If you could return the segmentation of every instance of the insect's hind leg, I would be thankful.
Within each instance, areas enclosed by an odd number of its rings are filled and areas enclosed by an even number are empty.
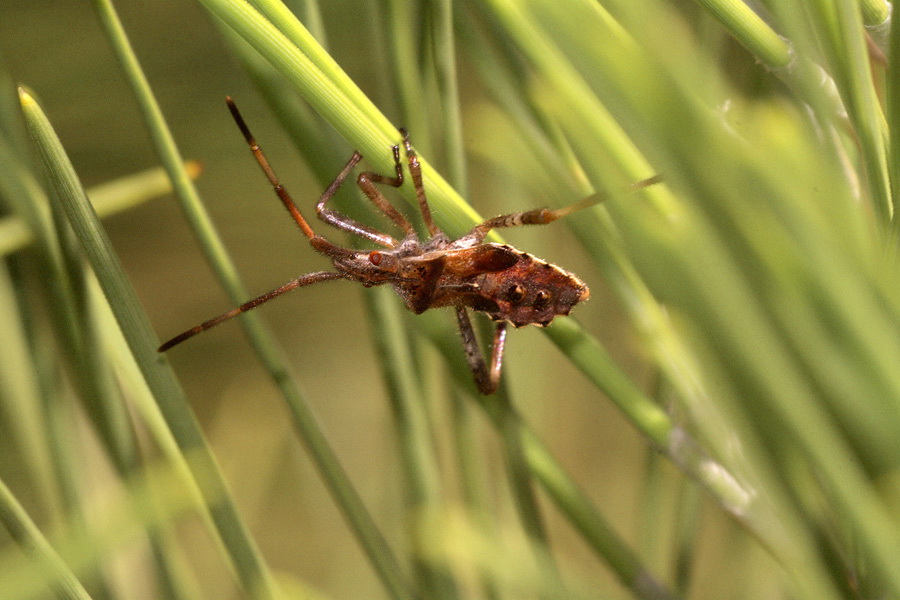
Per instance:
[[[514,227],[526,225],[545,225],[579,210],[595,205],[606,199],[606,194],[598,193],[590,196],[570,205],[557,209],[550,209],[544,208],[498,216],[487,220],[473,228],[465,237],[472,237],[476,243],[481,243],[492,229]],[[628,186],[625,191],[635,191],[659,183],[662,179],[658,175],[634,183]]]
[[[504,228],[515,227],[525,225],[541,225],[548,224],[569,213],[566,208],[557,210],[552,210],[544,208],[534,210],[514,213],[498,216],[487,220],[473,228],[465,237],[472,237],[476,243],[481,243],[490,231],[497,228]]]
[[[490,368],[486,364],[470,319],[466,309],[462,307],[456,307],[458,325],[461,333],[468,363],[480,393],[484,395],[489,395],[495,392],[499,384],[507,330],[507,322],[498,322],[496,327],[492,345]]]

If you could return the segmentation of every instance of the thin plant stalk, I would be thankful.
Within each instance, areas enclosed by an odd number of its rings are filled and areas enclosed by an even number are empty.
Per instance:
[[[770,68],[777,69],[786,66],[792,57],[791,49],[787,42],[774,31],[742,0],[696,0],[706,9],[728,30],[731,35]]]
[[[65,214],[83,247],[122,330],[148,384],[161,408],[182,452],[192,457],[193,473],[203,493],[205,501],[245,590],[254,599],[268,599],[277,597],[271,577],[239,516],[224,479],[181,389],[167,363],[155,350],[158,340],[89,202],[59,141],[41,109],[30,95],[20,90],[23,111],[30,131],[47,172],[47,179],[52,188],[52,200],[57,203]]]
[[[439,510],[445,503],[430,427],[420,384],[411,359],[411,349],[399,306],[394,300],[392,290],[378,287],[367,294],[366,303],[371,319],[376,349],[382,363],[396,429],[396,434],[405,478],[407,500],[406,519],[412,546],[418,547],[420,537],[428,533],[420,530],[418,515]],[[441,568],[416,556],[414,563],[421,595],[430,598],[450,600],[458,597],[454,583]]]
[[[90,596],[77,578],[43,535],[4,482],[0,479],[0,520],[11,536],[30,557],[51,573],[51,587],[59,600],[91,600]]]
[[[286,358],[258,316],[251,312],[241,318],[254,349],[278,386],[288,405],[293,421],[329,488],[360,540],[381,579],[394,598],[409,597],[395,557],[366,509],[326,439],[298,385],[291,375]],[[147,81],[141,70],[115,12],[107,0],[97,0],[103,20],[144,113],[159,154],[173,182],[185,214],[198,237],[210,263],[235,306],[251,297],[240,281],[237,272],[187,175],[181,167],[182,161]]]

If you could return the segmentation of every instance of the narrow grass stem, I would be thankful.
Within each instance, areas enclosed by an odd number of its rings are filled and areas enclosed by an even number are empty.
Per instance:
[[[420,546],[419,536],[427,536],[427,532],[417,530],[420,524],[419,515],[439,510],[444,504],[436,455],[425,408],[425,399],[421,393],[411,358],[411,352],[399,305],[394,299],[392,290],[378,287],[366,294],[366,304],[370,313],[376,350],[381,362],[391,404],[405,479],[408,506],[404,520],[407,521],[412,547]],[[451,600],[457,597],[454,584],[441,569],[416,557],[415,562],[420,595],[437,600]]]
[[[546,491],[553,502],[591,546],[611,567],[626,585],[640,592],[645,598],[667,598],[671,596],[637,559],[636,555],[620,537],[614,533],[614,529],[559,465],[512,407],[505,408],[492,398],[478,403],[503,438],[515,439],[515,444],[505,447],[519,449],[518,469],[524,469],[525,474],[520,473],[516,476],[527,483],[529,496],[534,493],[530,486],[532,479]],[[471,374],[458,347],[459,343],[451,333],[447,324],[426,313],[417,319],[426,335],[438,348],[448,364],[457,384],[471,393],[477,393],[471,380]],[[522,527],[527,531],[533,527],[527,524]],[[557,573],[554,568],[549,573]]]
[[[421,68],[422,62],[420,55],[423,49],[421,45],[422,38],[419,18],[419,6],[404,0],[387,0],[382,3],[385,8],[385,25],[388,29],[387,41],[390,58],[389,62],[401,117],[404,121],[402,125],[411,131],[426,155],[434,148],[424,102],[426,83],[425,74]]]
[[[769,68],[776,69],[783,67],[791,60],[791,49],[787,42],[782,38],[745,3],[741,0],[696,0],[704,7],[731,33],[733,37]]]
[[[488,503],[485,487],[482,483],[484,474],[479,467],[482,463],[476,440],[476,434],[472,416],[472,403],[467,402],[462,391],[451,387],[451,423],[455,454],[459,472],[461,493],[468,513],[475,525],[485,537],[494,537],[496,533]],[[499,600],[499,592],[485,569],[480,569],[479,574],[484,596],[488,600]]]
[[[675,598],[659,579],[650,572],[628,545],[612,528],[606,520],[587,499],[584,493],[555,460],[533,431],[519,421],[517,428],[522,438],[529,469],[560,510],[598,554],[606,560],[621,582],[640,598],[658,600]]]
[[[0,355],[0,396],[5,400],[0,405],[0,421],[8,423],[5,437],[13,448],[17,449],[21,458],[19,469],[29,474],[33,489],[49,509],[55,508],[55,494],[57,490],[53,480],[56,455],[52,444],[63,442],[47,434],[48,424],[47,414],[42,410],[44,405],[43,392],[53,378],[41,378],[40,362],[43,356],[38,357],[30,343],[27,310],[28,305],[22,294],[22,283],[11,268],[4,262],[0,267],[0,321],[6,325],[0,329],[0,345],[4,350]]]
[[[0,479],[0,520],[11,536],[27,555],[45,568],[50,574],[51,586],[60,600],[90,600],[90,596],[74,574],[46,539],[4,482]]]
[[[467,197],[468,184],[462,128],[462,114],[459,97],[453,12],[454,0],[439,0],[434,7],[434,64],[438,90],[442,103],[440,113],[443,121],[442,126],[448,177],[450,183],[463,197]]]
[[[171,183],[163,169],[154,168],[86,190],[100,218],[123,212],[152,199],[157,198],[172,191]],[[0,257],[22,249],[34,242],[35,234],[25,222],[18,217],[5,217],[0,220]],[[193,178],[199,173],[198,167],[189,167]]]
[[[183,393],[165,359],[156,352],[158,341],[113,249],[95,214],[59,141],[43,112],[31,96],[21,90],[21,102],[28,126],[52,185],[52,200],[60,205],[82,245],[113,311],[148,384],[161,408],[182,452],[195,457],[194,474],[243,586],[251,597],[266,600],[276,598],[273,582],[235,507],[217,463],[210,450]]]
[[[890,152],[888,163],[888,172],[890,177],[891,193],[893,214],[900,214],[898,203],[900,199],[900,128],[895,125],[900,122],[900,74],[897,69],[888,69],[886,75],[886,115],[889,121],[893,126],[889,128],[888,148]],[[899,19],[892,19],[890,41],[888,49],[888,59],[891,64],[899,64],[895,61],[900,60],[900,30],[898,25]],[[900,219],[894,219],[894,238],[897,239],[897,230],[899,226]]]
[[[365,548],[376,569],[393,597],[398,598],[409,597],[396,560],[371,518],[319,426],[273,337],[264,326],[259,316],[251,312],[242,315],[241,321],[258,356],[286,400],[293,422],[330,490]],[[243,302],[250,296],[243,285],[227,252],[185,171],[177,148],[119,21],[108,0],[96,0],[105,26],[137,96],[161,158],[171,177],[186,217],[196,233],[208,260],[235,306]],[[250,7],[242,3],[241,8],[260,18]],[[267,576],[262,579],[265,588],[269,586]]]

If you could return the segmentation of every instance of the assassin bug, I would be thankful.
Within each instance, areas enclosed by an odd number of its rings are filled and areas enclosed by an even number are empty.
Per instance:
[[[391,205],[375,185],[381,184],[399,188],[404,180],[399,145],[392,146],[395,168],[394,177],[365,171],[357,176],[357,185],[376,207],[404,232],[405,238],[398,240],[325,206],[363,157],[356,151],[320,198],[316,206],[317,216],[324,222],[382,246],[385,250],[358,251],[338,246],[315,233],[277,177],[230,96],[227,104],[252,153],[281,201],[316,251],[331,259],[335,270],[308,273],[250,301],[188,330],[166,342],[158,350],[162,352],[208,329],[294,289],[337,279],[356,281],[367,287],[389,283],[416,315],[430,308],[454,306],[468,362],[480,392],[486,395],[495,392],[499,382],[508,322],[517,327],[532,324],[546,327],[557,315],[567,315],[575,305],[589,298],[588,286],[571,273],[508,245],[483,242],[491,229],[546,224],[597,201],[583,202],[557,210],[541,209],[503,215],[486,220],[458,239],[450,240],[434,222],[425,194],[420,164],[404,129],[400,130],[408,167],[424,223],[431,237],[424,241],[419,239],[411,223]],[[485,361],[466,309],[484,313],[496,323],[489,366]],[[656,183],[656,177],[632,185],[637,188]]]

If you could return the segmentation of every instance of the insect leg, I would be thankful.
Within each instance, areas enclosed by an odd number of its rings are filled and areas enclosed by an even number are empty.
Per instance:
[[[514,227],[525,225],[545,225],[579,210],[595,205],[606,199],[606,194],[597,193],[563,208],[553,210],[544,208],[498,216],[487,220],[473,228],[465,237],[472,237],[476,243],[481,243],[492,229]],[[662,178],[658,175],[632,184],[627,187],[627,191],[635,191],[660,182]]]
[[[405,129],[401,128],[400,131],[403,137],[403,141],[407,157],[409,170],[413,181],[419,207],[423,217],[423,220],[429,232],[432,237],[442,232],[434,221],[426,198],[420,164],[416,153],[411,146],[408,133]]]
[[[167,341],[158,348],[158,352],[163,352],[184,341],[223,322],[239,315],[281,295],[300,287],[343,278],[343,274],[336,272],[325,271],[305,274],[279,287],[218,316],[192,328]]]
[[[411,224],[384,196],[376,186],[377,183],[398,188],[403,184],[404,179],[400,157],[399,146],[392,146],[395,168],[395,176],[391,177],[368,171],[360,173],[357,179],[357,185],[373,203],[384,214],[408,235],[414,235],[415,231]]]
[[[394,238],[371,227],[348,217],[334,210],[325,208],[325,204],[333,197],[356,165],[363,158],[359,152],[354,152],[350,159],[335,179],[322,194],[316,206],[317,216],[323,221],[334,227],[347,231],[353,234],[370,240],[385,247],[392,248],[396,246],[397,242]],[[395,157],[398,152],[395,146]],[[396,210],[388,204],[391,210]],[[382,197],[385,204],[388,202]]]
[[[495,331],[492,347],[490,369],[486,364],[476,336],[466,309],[462,307],[456,307],[458,325],[461,333],[469,367],[472,371],[477,386],[481,394],[489,395],[495,392],[499,384],[502,367],[502,361],[505,345],[507,322],[498,322]]]

